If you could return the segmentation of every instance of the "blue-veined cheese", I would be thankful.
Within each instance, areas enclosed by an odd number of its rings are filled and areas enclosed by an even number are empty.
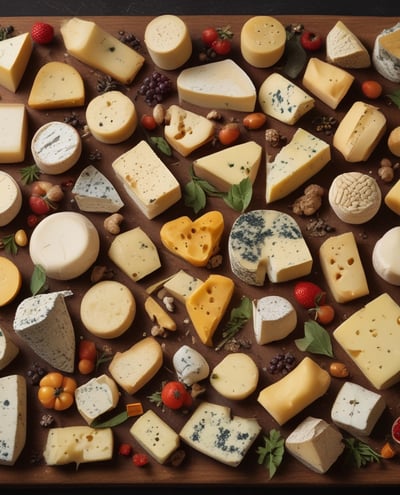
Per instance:
[[[347,69],[357,69],[370,67],[371,63],[371,58],[367,49],[356,35],[339,19],[326,36],[326,57],[327,61],[340,67]]]
[[[112,168],[128,193],[136,205],[148,219],[153,219],[181,199],[181,190],[179,182],[146,141],[143,140],[114,160],[112,164]]]
[[[242,214],[235,220],[229,235],[228,245],[231,268],[234,274],[243,281],[251,285],[264,285],[266,277],[272,282],[284,282],[308,275],[311,271],[313,261],[311,254],[302,234],[299,226],[295,220],[287,214],[274,210],[253,210]]]
[[[269,116],[289,125],[293,125],[304,115],[314,107],[316,100],[298,86],[280,74],[275,72],[268,76],[261,85],[258,92],[258,100],[263,111]]]
[[[15,36],[5,38],[0,41],[0,85],[14,93],[17,91],[30,59],[33,47],[32,39],[30,33],[26,32]]]
[[[108,178],[92,165],[87,165],[82,171],[76,181],[72,190],[75,200],[80,210],[85,212],[112,213],[119,211],[124,205],[123,201],[115,188]]]
[[[242,461],[258,436],[261,430],[261,426],[255,418],[245,418],[237,416],[231,416],[230,408],[220,405],[204,401],[199,404],[191,416],[184,425],[179,434],[182,440],[194,449],[219,462],[236,468]]]
[[[24,161],[26,153],[28,134],[28,119],[25,105],[20,103],[0,103],[0,163],[19,163]]]
[[[254,84],[247,74],[232,59],[227,59],[209,63],[194,67],[187,68],[181,71],[176,81],[179,100],[187,102],[201,107],[248,112],[254,111],[257,97],[256,90]]]
[[[266,171],[266,200],[267,204],[274,202],[287,196],[302,185],[326,166],[331,161],[331,154],[330,145],[325,141],[315,136],[302,128],[298,128],[289,143],[282,147],[272,162],[267,156]]]
[[[400,286],[400,268],[398,262],[398,256],[400,245],[400,226],[395,226],[390,229],[381,237],[377,240],[373,248],[372,257],[373,268],[378,275],[388,283],[396,286]]]
[[[75,336],[73,324],[64,297],[73,295],[71,291],[59,291],[47,293],[38,294],[25,299],[18,305],[13,322],[13,328],[16,334],[20,338],[29,345],[34,352],[49,364],[58,370],[70,373],[74,371],[75,361]]]
[[[19,353],[19,348],[4,330],[0,326],[0,370],[2,370],[10,364],[15,358]]]
[[[179,270],[175,275],[170,278],[164,283],[164,287],[167,291],[170,294],[184,304],[185,304],[186,300],[204,281],[190,274],[183,270]]]
[[[8,173],[0,170],[0,228],[8,224],[17,216],[21,209],[22,205],[22,193],[19,185],[15,179]]]
[[[195,349],[187,345],[182,345],[174,354],[172,359],[174,368],[179,381],[180,381],[190,388],[195,383],[197,383],[205,379],[209,376],[210,369],[207,361],[203,355]]]
[[[25,446],[27,434],[27,387],[25,378],[20,375],[14,374],[12,375],[4,376],[0,378],[0,465],[13,466],[19,457]]]
[[[391,27],[383,29],[381,33],[379,33],[375,40],[372,56],[373,64],[378,73],[387,79],[398,84],[400,81],[400,51],[399,47],[400,35],[400,21]]]
[[[297,314],[295,309],[289,300],[281,296],[273,295],[261,297],[259,300],[253,300],[253,327],[256,340],[258,344],[263,345],[268,343],[286,338],[296,327],[297,323]]]

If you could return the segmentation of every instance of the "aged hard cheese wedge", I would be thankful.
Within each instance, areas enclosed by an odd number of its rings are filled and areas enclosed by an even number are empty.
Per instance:
[[[0,170],[0,227],[6,226],[8,224],[17,216],[21,209],[22,205],[22,193],[18,183],[9,173]]]
[[[14,93],[17,91],[30,59],[33,47],[32,39],[30,33],[26,32],[9,38],[2,39],[0,42],[0,85]]]
[[[313,260],[310,252],[297,223],[293,218],[286,214],[275,210],[254,210],[242,214],[235,220],[229,235],[228,245],[231,268],[234,274],[247,284],[259,286],[264,285],[266,277],[272,282],[284,282],[307,275],[311,272]]]
[[[19,353],[19,348],[14,342],[0,326],[0,370],[3,370],[5,368],[16,358]]]
[[[272,162],[267,157],[266,172],[266,200],[267,204],[283,198],[290,194],[325,167],[331,159],[330,145],[326,142],[310,133],[302,128],[298,128],[289,143],[280,150]]]
[[[203,283],[203,280],[191,275],[183,270],[179,270],[176,274],[164,283],[164,287],[167,291],[171,295],[185,305],[186,300],[194,291],[197,288]]]
[[[0,308],[12,302],[20,292],[22,285],[22,275],[20,270],[16,264],[12,261],[5,257],[0,256]]]
[[[331,380],[329,373],[319,366],[315,361],[306,356],[292,371],[279,380],[261,390],[257,400],[276,421],[281,426],[299,413],[312,403],[325,394],[330,386]]]
[[[134,202],[145,215],[148,219],[152,219],[161,214],[181,198],[181,189],[179,183],[173,174],[169,169],[161,160],[146,141],[143,140],[114,160],[112,164],[112,168],[128,193]]]
[[[24,104],[16,103],[0,103],[0,163],[19,163],[24,161],[27,147],[28,129],[28,122],[26,109]]]
[[[376,389],[380,390],[389,388],[400,381],[400,341],[399,322],[400,308],[396,301],[387,293],[382,293],[350,316],[335,329],[333,335],[338,343]]]
[[[176,373],[179,380],[187,386],[190,387],[195,383],[197,383],[205,379],[209,376],[210,369],[208,363],[203,355],[195,349],[187,345],[183,345],[173,354],[173,365]]]
[[[262,345],[279,340],[283,339],[289,335],[296,327],[297,323],[297,314],[295,309],[289,300],[281,296],[273,295],[261,297],[259,300],[253,300],[253,325],[255,337],[258,344]]]
[[[387,79],[398,84],[400,81],[400,50],[399,46],[400,40],[400,22],[393,26],[382,30],[375,39],[372,57],[373,64],[378,73]]]
[[[209,402],[201,402],[180,431],[179,435],[183,441],[196,450],[208,456],[217,461],[230,466],[235,467],[239,466],[261,431],[261,426],[255,418],[245,418],[237,416],[231,416],[230,408]]]
[[[370,67],[371,63],[371,58],[367,49],[353,32],[339,19],[326,36],[326,55],[327,61],[340,67],[347,69],[357,69]]]
[[[104,30],[98,25],[95,22],[74,17],[62,23],[60,30],[67,52],[82,62],[109,75],[114,79],[124,84],[130,84],[134,79],[143,65],[145,60],[143,56]]]
[[[373,268],[378,275],[387,282],[396,286],[400,286],[400,267],[398,261],[398,255],[400,247],[400,226],[395,226],[390,229],[381,237],[377,240],[373,248],[372,257]]]
[[[21,375],[14,374],[12,375],[4,376],[0,378],[0,415],[1,419],[0,428],[0,465],[14,466],[25,446],[27,434],[27,387],[25,378]]]
[[[152,296],[148,296],[145,301],[144,308],[146,312],[155,325],[159,326],[161,329],[165,330],[176,331],[177,327],[175,320],[170,316],[166,309],[163,308]]]
[[[389,190],[384,197],[384,202],[388,208],[389,208],[395,213],[400,216],[400,179],[398,179],[390,188]]]
[[[254,84],[246,73],[231,59],[223,60],[185,69],[180,72],[176,80],[179,100],[187,102],[201,107],[228,110],[234,110],[246,112],[251,112],[254,110],[257,96]]]

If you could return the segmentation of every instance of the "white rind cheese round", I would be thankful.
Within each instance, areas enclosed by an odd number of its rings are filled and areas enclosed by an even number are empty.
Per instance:
[[[22,205],[22,194],[19,185],[11,175],[5,172],[0,170],[0,227],[6,226],[8,224],[17,216],[21,209]]]
[[[272,295],[263,297],[258,300],[253,301],[253,324],[256,340],[258,344],[263,345],[275,341],[283,339],[289,335],[296,327],[297,323],[297,314],[295,309],[291,303],[285,298],[280,296]]]
[[[390,28],[385,29],[376,37],[372,55],[372,61],[377,72],[387,79],[398,84],[400,81],[400,52],[398,47],[400,39],[400,22]]]
[[[375,244],[372,255],[372,262],[375,270],[378,275],[387,282],[393,285],[400,286],[400,266],[398,262],[398,255],[400,248],[400,226],[396,226],[387,231]]]
[[[29,246],[29,253],[33,264],[42,266],[49,278],[60,280],[68,280],[76,278],[86,272],[96,260],[99,254],[100,242],[98,231],[92,222],[80,213],[66,211],[53,213],[41,220],[32,233]]]
[[[75,165],[79,159],[82,151],[82,144],[80,135],[72,125],[66,123],[53,121],[46,124],[39,128],[33,137],[31,144],[31,151],[36,164],[43,173],[54,175],[62,174],[67,171]]]
[[[180,381],[190,388],[194,383],[198,383],[208,377],[210,371],[209,366],[204,356],[195,349],[192,348],[187,345],[183,345],[173,354],[173,365],[179,381]]]

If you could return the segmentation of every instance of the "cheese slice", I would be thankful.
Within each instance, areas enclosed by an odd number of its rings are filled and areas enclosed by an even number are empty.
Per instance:
[[[24,104],[16,103],[0,103],[0,163],[19,163],[24,161],[27,146],[28,132],[28,121],[26,109]]]
[[[12,92],[16,93],[26,69],[32,53],[33,45],[31,36],[29,32],[28,32],[0,40],[0,85]]]
[[[6,226],[8,224],[17,216],[21,209],[22,205],[22,192],[18,183],[11,175],[4,171],[0,170],[0,227]]]
[[[19,348],[3,329],[0,326],[0,370],[2,370],[8,366],[17,356],[19,353]]]
[[[254,111],[256,100],[256,90],[254,84],[246,73],[231,58],[184,69],[179,74],[176,81],[179,100],[187,102],[201,107],[248,112]]]
[[[20,270],[16,264],[12,261],[4,256],[0,256],[0,308],[12,302],[20,292],[22,285],[22,275]]]
[[[326,36],[326,53],[327,61],[345,69],[356,69],[367,68],[371,66],[371,58],[367,49],[356,35],[339,19]]]

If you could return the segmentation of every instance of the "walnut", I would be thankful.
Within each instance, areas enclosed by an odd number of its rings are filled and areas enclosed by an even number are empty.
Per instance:
[[[381,178],[383,182],[387,183],[391,182],[394,178],[394,171],[392,167],[385,166],[381,166],[378,170],[378,174],[380,178]]]
[[[276,147],[279,145],[281,138],[279,131],[275,129],[270,128],[265,130],[265,139],[272,147]]]
[[[300,215],[308,216],[312,215],[318,211],[322,204],[322,198],[324,191],[322,187],[313,183],[304,190],[304,194],[300,197],[296,199],[292,206],[293,213]]]

